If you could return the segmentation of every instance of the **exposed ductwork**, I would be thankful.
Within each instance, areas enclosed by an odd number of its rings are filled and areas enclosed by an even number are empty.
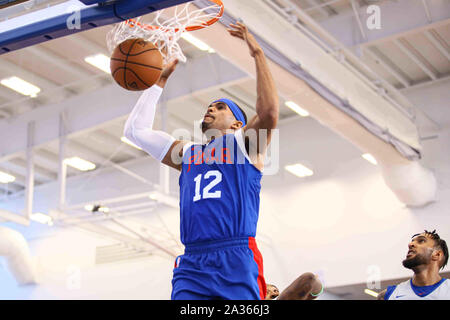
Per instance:
[[[437,182],[433,172],[422,166],[420,163],[413,161],[402,164],[393,165],[388,163],[380,163],[381,171],[386,184],[390,187],[400,201],[412,207],[418,207],[423,206],[435,200],[437,189]]]
[[[5,257],[8,268],[15,278],[19,285],[37,284],[36,269],[26,239],[18,232],[8,228],[0,226],[0,255]]]

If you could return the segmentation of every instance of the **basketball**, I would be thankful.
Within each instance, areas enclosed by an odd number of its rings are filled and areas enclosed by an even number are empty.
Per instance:
[[[157,82],[161,74],[163,67],[163,58],[157,47],[152,43],[143,39],[140,38],[136,39],[129,39],[123,42],[116,47],[111,57],[111,73],[116,82],[125,89],[132,91],[140,91],[148,89]]]

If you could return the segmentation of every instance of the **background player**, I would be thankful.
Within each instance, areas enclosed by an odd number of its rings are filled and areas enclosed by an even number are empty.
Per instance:
[[[445,267],[449,258],[448,248],[446,243],[435,231],[431,232],[425,230],[424,233],[414,235],[408,246],[408,250],[406,258],[403,262],[404,267],[412,270],[415,273],[411,279],[394,286],[390,286],[378,295],[378,300],[422,300],[420,299],[439,300],[450,299],[450,280],[443,278],[439,275],[439,270]]]
[[[257,89],[256,116],[247,123],[247,116],[232,100],[220,99],[209,105],[202,123],[202,131],[208,139],[208,145],[196,145],[187,141],[178,141],[166,133],[152,130],[157,102],[168,79],[175,70],[178,62],[174,61],[167,66],[156,85],[144,92],[131,113],[125,126],[124,135],[130,140],[162,163],[180,171],[180,226],[181,240],[185,247],[185,254],[176,259],[172,284],[172,299],[192,300],[197,299],[264,299],[266,294],[262,257],[256,245],[255,239],[259,210],[259,197],[265,152],[270,141],[272,130],[276,128],[279,110],[279,99],[275,85],[262,49],[244,24],[230,24],[229,35],[245,41],[255,62],[257,73]],[[246,133],[253,131],[256,140],[245,138]],[[266,134],[267,140],[260,135],[262,131]]]
[[[268,284],[266,285],[267,289],[265,300],[272,300],[276,299],[279,295],[280,294],[279,290],[275,285],[271,284]]]

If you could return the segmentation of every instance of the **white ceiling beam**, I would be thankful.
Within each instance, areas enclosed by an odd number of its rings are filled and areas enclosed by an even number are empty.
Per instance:
[[[120,139],[108,133],[103,130],[97,130],[90,135],[90,139],[91,138],[96,141],[103,144],[107,144],[116,148],[121,147],[122,147],[121,151],[132,157],[136,158],[144,156],[146,153],[137,149],[126,144],[122,146],[123,142]]]
[[[43,103],[48,99],[42,98],[44,97],[37,95],[39,96],[35,98],[27,97],[21,95],[10,89],[0,85],[0,96],[7,100],[7,101],[0,104],[0,110],[4,111],[9,112],[13,111],[13,114],[21,113],[19,109],[23,110],[26,109],[30,110],[37,106],[41,105]]]
[[[42,60],[50,66],[58,67],[57,68],[75,76],[81,79],[85,79],[92,75],[86,70],[81,69],[79,66],[72,65],[70,61],[59,56],[55,54],[48,50],[44,49],[44,47],[36,46],[33,46],[23,49],[30,53],[33,58],[37,58]]]
[[[319,11],[325,18],[328,18],[330,14],[329,13],[326,9],[314,0],[307,0],[307,3],[311,6],[307,9],[315,10]]]
[[[328,1],[318,4],[317,1],[315,5],[305,9],[303,10],[307,12],[311,11],[331,5],[337,2],[341,2],[343,0],[330,0],[332,1]]]
[[[379,64],[387,71],[393,76],[406,88],[410,86],[411,85],[410,81],[405,77],[407,76],[402,75],[400,70],[386,57],[376,48],[370,49],[372,48],[366,48],[364,49],[363,50],[363,54],[367,54]]]
[[[356,20],[362,37],[365,42],[367,40],[367,36],[365,31],[365,27],[364,27],[360,17],[359,9],[359,5],[354,1],[356,0],[350,0],[353,12]]]
[[[13,169],[6,163],[1,163],[0,166],[0,171],[6,172],[7,173],[15,177],[15,181],[10,184],[16,184],[22,187],[25,187],[26,185],[26,177],[18,172],[18,171]]]
[[[428,22],[431,23],[432,21],[432,19],[430,9],[428,4],[426,0],[422,0],[422,3],[424,7]]]
[[[430,29],[430,30],[425,31],[424,33],[427,38],[436,48],[445,58],[450,61],[450,54],[447,48],[444,47],[444,40],[437,34],[435,30]]]
[[[155,201],[154,201],[149,198],[147,202],[142,202],[125,205],[114,207],[110,207],[111,210],[123,213],[127,211],[138,209],[149,208],[154,208],[155,204]]]
[[[82,159],[87,160],[96,164],[98,168],[113,167],[118,170],[139,181],[152,187],[155,186],[155,183],[148,180],[119,164],[115,163],[110,160],[99,154],[93,150],[77,142],[73,141],[67,141],[66,157],[75,156],[81,157]]]
[[[0,209],[0,218],[2,218],[8,221],[9,221],[26,226],[29,226],[30,224],[30,220],[19,214],[15,213]]]
[[[67,140],[66,143],[65,157],[68,158],[76,156],[94,163],[98,166],[96,167],[108,165],[110,161],[107,158],[93,150],[75,141],[71,140]]]
[[[402,36],[406,36],[414,33],[418,33],[431,28],[437,28],[446,25],[450,22],[450,5],[448,1],[435,1],[429,4],[430,11],[433,18],[433,23],[429,22],[423,8],[423,4],[419,1],[402,0],[378,2],[372,3],[380,8],[381,16],[380,18],[381,28],[372,30],[367,27],[366,22],[370,17],[367,11],[368,6],[362,6],[357,10],[361,19],[361,24],[364,31],[367,36],[366,40],[355,36],[353,20],[355,15],[350,9],[348,13],[342,13],[319,22],[323,27],[347,47],[368,46],[387,41],[391,41]]]
[[[419,68],[424,72],[433,80],[437,80],[438,76],[426,65],[426,61],[421,56],[416,53],[416,50],[414,50],[407,40],[403,39],[397,39],[399,40],[394,40],[395,45],[407,56],[415,63],[416,63]]]
[[[59,86],[58,84],[40,76],[21,67],[5,59],[0,59],[0,70],[2,70],[2,74],[5,74],[9,76],[16,76],[21,78],[39,87],[43,90],[55,90]]]
[[[49,171],[56,172],[56,168],[58,167],[58,156],[48,151],[41,148],[42,149],[39,149],[35,150],[35,161],[37,165]]]
[[[45,170],[51,172],[58,172],[59,170],[59,156],[45,149],[41,148],[40,148],[36,150],[34,156],[36,165],[43,168]],[[73,168],[69,167],[68,166],[67,171],[68,175],[76,175],[79,171]]]
[[[57,174],[35,164],[34,168],[35,174],[36,176],[41,178],[45,180],[56,180],[57,176]],[[20,158],[16,158],[14,159],[9,161],[12,165],[24,169],[22,170],[26,170],[27,165],[26,161]]]
[[[401,89],[399,90],[403,92],[413,91],[422,88],[437,85],[444,83],[446,83],[450,81],[450,75],[448,75],[435,80],[429,81],[425,81],[417,83],[412,84],[410,87]]]
[[[101,53],[106,55],[109,56],[109,54],[106,43],[106,38],[105,41],[105,46],[101,46],[89,39],[83,36],[79,33],[77,34],[72,35],[67,39],[70,41],[75,43],[79,46],[83,48],[88,52],[92,54],[94,54]]]
[[[132,247],[136,249],[145,251],[152,250],[154,246],[145,241],[128,236],[97,224],[86,222],[81,219],[74,218],[62,223],[62,226],[67,225],[69,226],[74,224],[78,227],[95,233],[103,235],[116,240],[127,244]],[[70,216],[63,213],[59,213],[59,216],[65,218],[70,218]]]

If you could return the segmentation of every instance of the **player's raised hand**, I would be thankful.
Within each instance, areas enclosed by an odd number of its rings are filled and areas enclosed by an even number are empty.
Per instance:
[[[259,53],[262,53],[263,51],[253,35],[250,33],[246,25],[242,23],[238,22],[235,24],[230,24],[230,28],[226,30],[233,36],[241,39],[247,42],[248,46],[249,47],[251,56],[254,57]]]
[[[176,69],[177,65],[178,65],[179,61],[177,58],[166,65],[161,74],[160,78],[156,84],[162,88],[164,88],[165,85],[168,79],[171,75]]]

